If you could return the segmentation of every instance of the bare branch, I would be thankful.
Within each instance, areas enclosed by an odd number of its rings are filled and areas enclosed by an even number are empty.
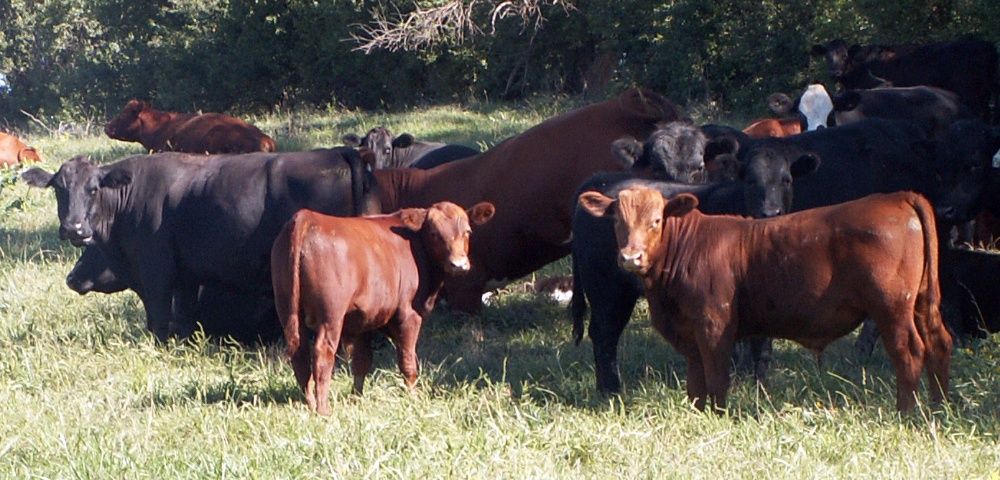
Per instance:
[[[467,38],[484,34],[480,24],[489,18],[490,34],[496,33],[497,22],[506,18],[520,18],[523,28],[531,28],[535,31],[540,30],[545,20],[542,9],[546,4],[560,8],[566,13],[575,9],[572,0],[451,0],[441,6],[425,8],[418,6],[411,12],[403,15],[396,6],[391,13],[384,7],[373,9],[370,13],[372,19],[370,23],[357,25],[357,31],[351,33],[351,39],[359,45],[354,48],[367,54],[378,49],[393,51],[411,51],[439,44],[462,44]]]

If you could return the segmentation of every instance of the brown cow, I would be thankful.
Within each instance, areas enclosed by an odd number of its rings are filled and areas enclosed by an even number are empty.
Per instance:
[[[819,354],[832,341],[853,331],[867,315],[875,320],[896,371],[898,410],[912,409],[920,373],[926,363],[932,400],[943,401],[948,387],[951,341],[939,313],[938,255],[934,211],[925,198],[910,192],[874,195],[838,205],[813,209],[765,220],[726,216],[706,216],[695,210],[697,197],[683,193],[668,201],[656,190],[637,188],[622,191],[616,200],[593,191],[582,194],[578,202],[595,216],[614,215],[620,266],[639,275],[645,287],[653,326],[688,359],[687,391],[699,409],[708,401],[724,409],[729,382],[729,359],[736,339],[759,335],[792,339]]]
[[[484,291],[527,274],[569,253],[571,220],[577,187],[594,173],[600,171],[622,170],[624,166],[612,153],[611,143],[622,137],[647,138],[659,123],[679,119],[678,108],[660,96],[644,89],[630,89],[614,99],[580,108],[550,119],[476,156],[451,162],[428,170],[404,169],[375,170],[384,211],[393,211],[405,207],[424,207],[446,199],[466,206],[481,201],[490,201],[497,206],[497,215],[471,243],[472,271],[459,282],[447,281],[444,294],[452,306],[467,312],[477,312],[482,308],[481,298]]]
[[[0,166],[9,166],[21,163],[42,161],[40,157],[35,149],[27,146],[24,142],[12,135],[0,132]]]
[[[415,348],[422,321],[432,309],[445,277],[469,272],[470,222],[479,226],[494,215],[494,206],[485,202],[477,204],[467,212],[451,202],[439,202],[427,209],[404,209],[393,214],[355,218],[332,217],[308,210],[300,210],[284,227],[272,246],[272,278],[276,307],[284,332],[295,375],[310,408],[323,415],[329,414],[328,394],[331,375],[339,342],[352,346],[352,369],[355,393],[360,394],[372,360],[369,337],[376,329],[385,332],[396,344],[398,365],[409,388],[414,386],[418,371]]]
[[[129,101],[119,115],[106,124],[105,133],[111,138],[124,141],[141,143],[146,149],[154,152],[173,151],[199,154],[204,153],[214,154],[264,152],[272,152],[276,150],[275,142],[257,128],[240,119],[217,113],[196,114],[158,111],[154,109],[146,102],[133,99]]]
[[[797,118],[786,118],[782,119],[762,119],[754,121],[742,131],[752,138],[780,138],[798,134],[802,132],[801,121]]]

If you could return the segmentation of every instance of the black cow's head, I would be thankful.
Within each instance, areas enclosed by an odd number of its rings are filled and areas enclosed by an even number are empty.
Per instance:
[[[373,152],[375,160],[374,168],[381,168],[397,166],[393,164],[393,149],[404,148],[410,147],[415,141],[414,137],[410,134],[404,133],[397,137],[393,137],[392,133],[385,127],[379,126],[369,130],[365,136],[360,138],[354,134],[345,135],[342,140],[346,146],[366,148]]]
[[[823,55],[827,63],[828,71],[831,77],[839,80],[847,73],[850,63],[850,50],[858,45],[849,48],[846,42],[842,39],[837,38],[824,44],[813,45],[811,49],[811,54],[818,57]]]
[[[83,246],[94,242],[94,223],[105,219],[100,217],[105,214],[98,209],[101,192],[105,190],[122,188],[131,182],[131,174],[123,169],[113,166],[101,167],[94,164],[86,157],[78,156],[64,163],[56,173],[52,174],[38,167],[25,171],[22,175],[22,179],[31,186],[42,188],[49,187],[55,189],[60,226],[59,231],[61,239],[68,239],[74,246]]]
[[[753,149],[746,154],[740,172],[740,179],[743,183],[743,187],[746,213],[756,218],[767,218],[790,212],[792,207],[794,179],[813,172],[819,167],[820,159],[816,154],[783,145],[764,145]]]
[[[129,288],[127,282],[118,273],[123,270],[114,268],[111,263],[97,246],[87,246],[66,278],[66,283],[69,288],[82,295],[94,291],[104,293],[115,293]]]
[[[933,177],[932,194],[937,213],[941,220],[948,223],[961,223],[970,220],[977,214],[983,203],[983,197],[1000,182],[1000,128],[990,126],[979,120],[963,120],[953,123],[941,141],[933,142],[921,142],[917,147],[932,150],[933,156]]]
[[[654,131],[643,144],[629,136],[613,141],[612,151],[625,167],[637,171],[645,171],[669,180],[691,183],[697,183],[705,180],[705,152],[707,139],[700,129],[686,122],[671,122]]]

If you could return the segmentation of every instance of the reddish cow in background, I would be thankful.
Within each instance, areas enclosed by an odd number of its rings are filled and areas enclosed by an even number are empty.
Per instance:
[[[471,266],[469,258],[470,224],[481,225],[489,220],[495,212],[493,205],[485,202],[475,205],[467,212],[451,202],[439,202],[426,209],[419,208],[405,209],[392,214],[357,218],[333,217],[302,209],[287,223],[271,247],[272,279],[276,305],[296,377],[310,408],[323,415],[329,414],[328,392],[336,353],[341,340],[351,346],[355,393],[360,394],[372,361],[369,335],[378,330],[387,334],[396,346],[398,364],[408,387],[412,388],[417,380],[418,367],[415,348],[422,321],[432,310],[445,277],[468,273]]]
[[[585,192],[578,198],[582,207],[595,216],[614,215],[620,267],[637,274],[643,282],[654,327],[688,360],[687,385],[689,398],[701,409],[707,404],[724,409],[729,385],[730,356],[736,340],[750,336],[769,336],[794,340],[818,354],[832,341],[853,331],[867,315],[874,319],[896,372],[897,386],[896,407],[904,412],[913,408],[921,371],[926,367],[932,400],[943,401],[948,388],[951,338],[941,319],[938,274],[938,248],[933,208],[924,198],[911,192],[874,195],[838,205],[807,210],[762,221],[732,216],[706,216],[695,210],[697,197],[685,193],[668,200],[658,191],[646,187],[622,190],[615,200],[597,192]]]
[[[751,138],[779,138],[802,133],[801,121],[797,118],[785,118],[783,119],[764,119],[755,121],[742,130]]]
[[[111,138],[124,141],[141,143],[146,149],[155,152],[172,151],[201,154],[272,152],[276,150],[275,142],[257,128],[240,119],[219,113],[196,114],[158,111],[154,109],[146,102],[133,99],[129,101],[119,115],[106,124],[105,133]]]
[[[375,170],[383,212],[408,207],[425,207],[445,199],[465,206],[488,200],[497,207],[497,216],[472,239],[470,254],[473,266],[469,274],[458,281],[446,281],[444,295],[452,307],[468,312],[478,312],[482,307],[482,293],[530,273],[570,252],[571,225],[575,193],[579,185],[596,172],[621,170],[626,167],[612,152],[612,142],[625,136],[646,139],[660,124],[680,119],[679,109],[661,96],[648,90],[635,88],[607,101],[585,106],[549,119],[479,155],[451,162],[428,170],[406,169]]]
[[[23,141],[12,135],[0,132],[0,166],[7,166],[29,162],[37,162],[42,160],[35,149],[27,146]]]

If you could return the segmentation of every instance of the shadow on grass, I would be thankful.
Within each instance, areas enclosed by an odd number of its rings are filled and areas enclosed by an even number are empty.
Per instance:
[[[83,251],[73,246],[68,242],[60,240],[57,226],[49,225],[38,228],[24,228],[0,226],[0,249],[5,257],[16,259],[25,259],[34,263],[38,259],[49,260],[70,259],[74,261]]]

